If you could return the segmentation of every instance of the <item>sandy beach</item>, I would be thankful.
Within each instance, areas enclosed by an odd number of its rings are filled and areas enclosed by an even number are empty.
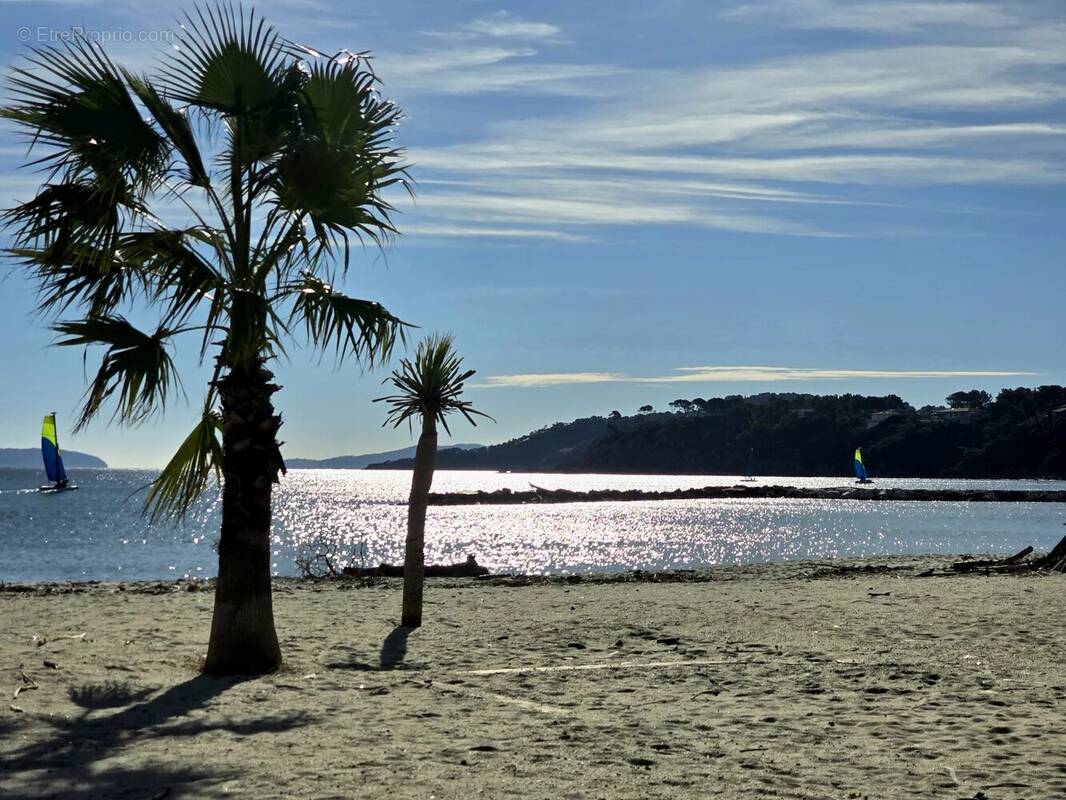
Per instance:
[[[945,559],[879,559],[883,569],[824,563],[720,569],[684,581],[530,582],[430,581],[424,629],[398,629],[399,583],[277,581],[275,610],[287,666],[277,674],[253,680],[215,680],[197,672],[208,634],[212,594],[180,583],[40,587],[0,593],[0,797],[9,798],[490,798],[1023,798],[1066,797],[1065,575],[917,578],[916,573]]]

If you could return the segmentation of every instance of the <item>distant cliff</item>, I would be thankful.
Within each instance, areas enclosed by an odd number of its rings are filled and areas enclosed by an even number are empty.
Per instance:
[[[340,456],[323,459],[285,458],[286,467],[290,469],[362,469],[376,462],[408,458],[413,458],[417,446],[412,446],[396,450],[369,454]],[[480,448],[482,445],[470,444],[443,445],[440,452],[444,453],[451,449],[459,449],[464,450]]]
[[[42,455],[39,448],[0,448],[0,468],[36,468],[43,469]],[[101,459],[92,455],[64,449],[62,453],[64,465],[69,469],[105,469],[109,466]]]
[[[1035,389],[1004,389],[995,399],[979,391],[952,394],[946,407],[914,408],[897,396],[777,394],[673,401],[670,412],[654,412],[649,406],[636,415],[595,417],[555,424],[511,441],[473,451],[442,453],[437,461],[440,468],[542,471],[670,474],[849,475],[854,447],[862,447],[866,466],[874,477],[1066,478],[1066,387],[1046,386]],[[409,459],[376,464],[371,468],[411,468]]]

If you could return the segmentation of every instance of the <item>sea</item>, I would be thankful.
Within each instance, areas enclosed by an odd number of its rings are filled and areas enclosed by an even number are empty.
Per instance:
[[[1066,503],[937,502],[783,499],[730,499],[429,507],[426,535],[427,563],[452,563],[471,555],[495,573],[553,574],[680,569],[779,561],[920,554],[1011,553],[1030,545],[1047,551],[1066,533]],[[149,524],[142,514],[145,489],[156,473],[142,470],[70,471],[80,491],[40,495],[41,474],[37,470],[0,469],[0,582],[96,581],[210,578],[216,574],[220,496],[211,490],[184,523]],[[275,487],[272,562],[275,575],[297,575],[300,555],[330,554],[334,564],[371,565],[402,562],[409,471],[293,470]],[[525,490],[532,483],[546,488],[660,490],[737,484],[739,476],[553,474],[438,471],[434,491]],[[879,479],[876,486],[933,489],[1034,489],[1066,491],[1066,481]],[[758,484],[816,487],[848,485],[845,477],[758,477]]]

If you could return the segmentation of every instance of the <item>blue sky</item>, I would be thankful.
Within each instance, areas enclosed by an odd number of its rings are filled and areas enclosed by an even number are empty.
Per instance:
[[[371,49],[386,93],[407,111],[397,139],[408,150],[417,202],[397,198],[402,237],[382,254],[369,249],[358,257],[345,286],[428,330],[451,330],[476,375],[469,397],[499,422],[455,429],[459,441],[496,442],[558,420],[689,397],[772,391],[896,393],[917,404],[938,401],[955,389],[1063,383],[1062,300],[1066,293],[1066,6],[1059,2],[756,0],[749,2],[394,2],[369,4],[295,0],[254,5],[288,37],[322,51]],[[286,454],[312,457],[384,449],[409,444],[408,430],[381,429],[380,378],[297,350],[277,366]],[[54,409],[69,422],[85,385],[81,354],[47,347],[52,335],[32,313],[32,287],[5,266],[0,298],[0,446],[35,446],[41,413]],[[120,2],[4,2],[0,52],[4,64],[16,63],[27,47],[81,28],[105,40],[117,60],[148,70],[175,23],[149,4]],[[204,377],[191,342],[178,356],[190,401],[132,431],[99,424],[63,442],[123,466],[161,465],[191,425]],[[0,204],[6,207],[33,194],[36,176],[19,168],[26,149],[10,128],[0,129]]]

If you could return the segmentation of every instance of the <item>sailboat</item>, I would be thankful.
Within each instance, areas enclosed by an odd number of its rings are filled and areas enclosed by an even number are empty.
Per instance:
[[[56,416],[54,412],[43,418],[41,439],[42,453],[47,478],[52,484],[41,486],[37,491],[47,493],[55,493],[78,489],[78,487],[69,483],[63,462],[58,442]]]
[[[854,455],[854,469],[856,477],[856,483],[863,484],[869,484],[874,482],[868,475],[862,460],[861,448],[856,448]]]
[[[746,476],[742,478],[742,482],[756,482],[757,478],[752,475],[752,467],[754,452],[754,448],[750,448],[749,452],[748,467]]]

